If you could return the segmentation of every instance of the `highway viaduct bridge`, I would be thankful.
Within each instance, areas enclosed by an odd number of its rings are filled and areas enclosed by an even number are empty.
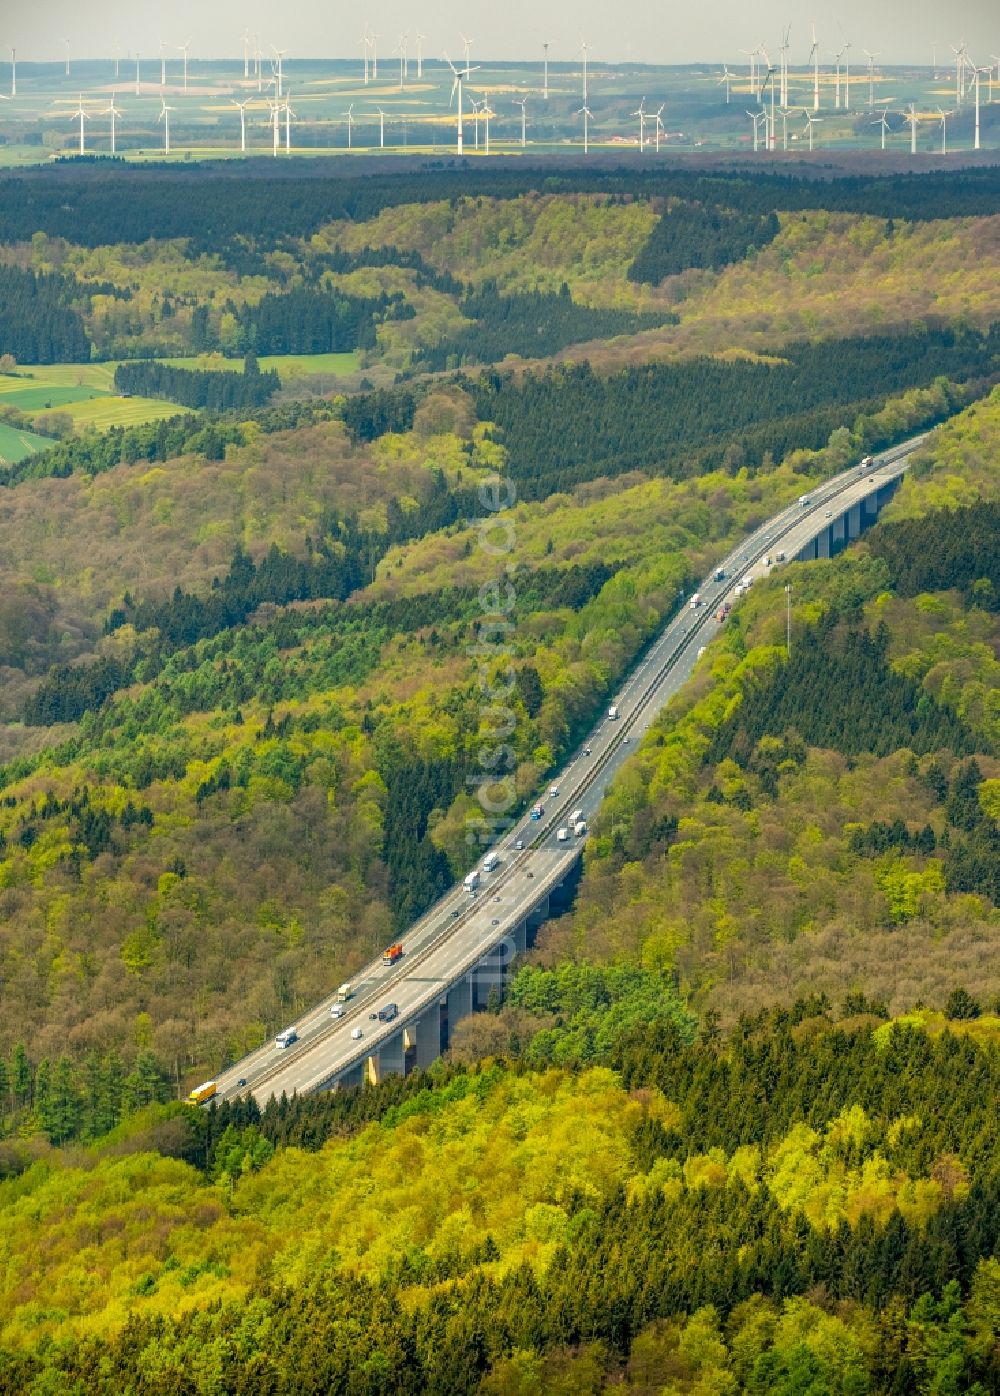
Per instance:
[[[716,630],[715,612],[743,581],[770,575],[780,560],[805,561],[834,556],[873,523],[898,486],[911,454],[924,438],[918,437],[881,455],[868,469],[856,466],[802,496],[736,547],[701,587],[702,606],[678,613],[644,654],[614,700],[619,716],[601,720],[550,784],[541,820],[523,816],[496,845],[501,858],[473,898],[462,886],[455,887],[417,921],[404,938],[405,955],[395,967],[373,962],[353,980],[354,996],[334,1014],[332,998],[317,1004],[296,1022],[297,1039],[285,1048],[269,1042],[218,1076],[219,1097],[252,1094],[262,1106],[271,1095],[314,1092],[428,1066],[443,1052],[457,1021],[486,1004],[491,991],[502,991],[512,966],[578,873],[584,840],[573,837],[570,813],[591,820],[615,775],[662,708],[690,676],[700,649]],[[396,1009],[391,1019],[384,1016],[390,1003]]]

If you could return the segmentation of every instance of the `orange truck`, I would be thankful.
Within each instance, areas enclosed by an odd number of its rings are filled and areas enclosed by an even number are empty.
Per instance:
[[[390,946],[384,950],[382,958],[382,964],[391,965],[397,962],[403,956],[403,946],[400,942]]]

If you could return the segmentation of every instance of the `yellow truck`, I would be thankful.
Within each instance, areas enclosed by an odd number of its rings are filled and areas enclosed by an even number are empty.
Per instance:
[[[214,1097],[217,1092],[217,1083],[213,1080],[204,1083],[194,1088],[189,1095],[186,1102],[193,1105],[200,1105],[205,1103]]]

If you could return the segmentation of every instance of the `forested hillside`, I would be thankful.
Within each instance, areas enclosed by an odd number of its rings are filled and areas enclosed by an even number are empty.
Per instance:
[[[527,1058],[474,1070],[453,1068],[331,1097],[210,1111],[152,1110],[81,1158],[7,1149],[8,1182],[0,1184],[0,1390],[170,1391],[495,1393],[632,1391],[989,1393],[1000,1379],[998,1327],[997,1018],[941,1026],[884,1022],[884,1008],[857,994],[837,1012],[819,999],[744,1021],[728,1042],[705,1030],[697,1041],[663,980],[527,971],[515,985]],[[619,1009],[639,990],[653,1019],[632,1023]]]
[[[685,699],[667,713],[612,793],[597,823],[577,910],[547,932],[547,955],[628,955],[677,972],[696,1000],[729,1016],[792,993],[820,989],[837,996],[864,987],[898,1010],[920,998],[942,1006],[952,988],[974,982],[989,1001],[1000,992],[996,952],[1000,726],[996,721],[997,663],[995,504],[1000,398],[995,394],[933,434],[893,505],[864,543],[834,561],[784,571],[741,603],[707,653]],[[786,580],[792,584],[792,656],[784,657]]]

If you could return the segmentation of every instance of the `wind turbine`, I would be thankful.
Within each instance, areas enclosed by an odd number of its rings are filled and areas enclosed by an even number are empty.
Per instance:
[[[380,119],[380,149],[384,149],[384,125],[385,113],[381,106],[377,107]]]
[[[161,93],[165,90],[166,80],[165,53],[165,42],[160,38],[159,43],[161,71],[160,82]]]
[[[124,114],[115,106],[115,93],[113,92],[110,105],[101,113],[110,115],[111,120],[110,124],[111,128],[111,153],[113,157],[116,153],[116,119]]]
[[[483,111],[485,119],[485,155],[488,156],[490,152],[490,129],[489,125],[491,116],[497,115],[489,106],[488,92],[484,97],[483,104]]]
[[[348,137],[348,150],[352,149],[352,131],[354,122],[353,115],[353,102],[348,109],[347,115]]]
[[[582,93],[584,105],[586,105],[588,98],[588,73],[587,64],[588,46],[586,41],[581,40],[582,56]]]
[[[766,110],[762,110],[756,113],[748,110],[746,113],[753,123],[753,149],[755,153],[759,150],[759,122],[763,119],[766,128],[767,116]]]
[[[460,33],[463,43],[463,61],[466,68],[469,67],[471,56],[471,47],[474,40],[467,37]]]
[[[947,155],[947,118],[949,114],[940,108],[938,108],[942,131],[942,140],[941,155]]]
[[[821,121],[822,119],[806,112],[805,117],[807,126],[809,143],[809,151],[812,152],[814,148],[814,136],[813,129],[814,125]]]
[[[730,84],[734,77],[730,72],[727,65],[724,65],[724,71],[722,76],[717,79],[717,85],[725,84],[726,92],[726,104],[730,105]]]
[[[771,89],[770,94],[771,107],[769,124],[765,126],[766,143],[769,150],[774,151],[776,147],[775,100],[775,87],[774,80],[775,68],[769,64],[765,78],[760,89],[759,98],[762,108],[764,104],[764,94],[769,84]]]
[[[246,125],[245,110],[251,99],[248,98],[241,102],[231,99],[234,106],[238,108],[240,112],[241,130],[241,152],[245,154],[246,148]]]
[[[788,149],[787,118],[796,111],[800,110],[804,112],[805,109],[798,109],[787,107],[781,107],[779,113],[782,120],[782,127],[783,133],[782,148],[786,153]]]
[[[140,55],[137,50],[135,59],[136,67],[136,79],[135,92],[138,97],[141,91],[140,84]]]
[[[417,76],[418,80],[422,80],[422,42],[426,36],[418,32],[415,37],[416,47],[417,69]]]
[[[372,80],[377,82],[377,40],[378,36],[373,29],[370,33],[370,38],[372,54]]]
[[[291,123],[291,118],[296,116],[290,105],[290,98],[291,94],[289,91],[285,96],[283,109],[285,120],[285,144],[286,154],[290,154],[291,147],[290,143]]]
[[[17,94],[16,85],[16,49],[11,46],[11,91],[10,96],[13,100]],[[992,99],[992,76],[991,78],[991,101]]]
[[[287,49],[280,49],[274,48],[276,60],[276,66],[275,70],[277,86],[276,96],[281,99],[283,95],[283,74],[282,61]]]
[[[480,143],[479,118],[480,107],[486,103],[481,103],[473,99],[470,104],[474,118],[474,149],[478,152]]]
[[[268,98],[268,104],[270,109],[273,141],[273,154],[276,159],[278,154],[279,144],[279,117],[281,109],[281,105],[278,101]]]
[[[914,103],[911,102],[907,119],[909,120],[911,128],[911,155],[915,155],[917,148],[917,117]]]
[[[120,41],[116,42],[115,63],[115,80],[118,81],[120,74]]]
[[[407,35],[401,32],[398,37],[397,45],[397,49],[399,56],[399,90],[403,92],[406,63],[407,39]]]
[[[831,55],[834,59],[835,65],[835,109],[839,110],[841,106],[841,60],[846,50],[842,47],[840,51],[835,52],[831,50]]]
[[[981,147],[980,142],[980,81],[982,73],[990,73],[990,85],[992,89],[992,69],[982,69],[975,67],[974,72],[975,118],[974,129],[974,149],[978,151]]]
[[[820,107],[819,62],[819,47],[816,35],[815,23],[812,27],[812,46],[808,60],[813,64],[813,110],[818,111]]]
[[[958,47],[950,45],[955,56],[956,62],[956,108],[960,108],[964,95],[964,72],[966,56],[966,47],[964,42]]]
[[[592,114],[585,103],[577,112],[578,115],[582,114],[584,118],[584,154],[587,155],[589,151],[589,120],[592,119]]]
[[[989,95],[988,100],[991,105],[993,100],[994,68],[989,68]],[[990,57],[996,65],[997,78],[1000,82],[1000,57],[991,53]]]
[[[779,51],[780,55],[780,104],[783,108],[788,106],[788,71],[787,56],[789,47],[790,25],[785,28]]]
[[[748,58],[749,72],[749,79],[751,90],[757,90],[756,71],[756,65],[758,53],[758,48],[751,50],[739,50]]]
[[[161,112],[158,119],[164,121],[164,137],[165,141],[164,150],[165,154],[169,155],[170,149],[169,114],[175,108],[169,107],[161,97]]]
[[[850,66],[849,53],[852,46],[849,41],[845,41],[843,50],[845,59],[844,82],[844,92],[843,107],[845,111],[850,109]]]
[[[639,152],[643,154],[645,143],[645,127],[646,115],[644,107],[645,98],[643,97],[640,103],[639,109],[630,115],[639,117]]]
[[[665,133],[665,128],[662,119],[662,113],[665,108],[665,103],[663,103],[654,115],[655,131],[655,147],[657,155],[660,149],[660,139],[661,133]]]
[[[526,149],[526,98],[520,99],[514,99],[513,104],[521,107],[521,148]]]
[[[473,71],[478,70],[478,65],[474,70],[466,63],[464,71],[457,70],[445,51],[444,56],[454,75],[454,79],[449,106],[454,99],[457,91],[458,102],[457,107],[457,155],[463,155],[463,121],[462,102],[463,82],[467,81]]]
[[[71,120],[75,120],[79,119],[79,153],[81,156],[85,154],[85,131],[84,122],[90,118],[88,114],[83,107],[82,102],[82,92],[79,97],[79,103],[77,111],[72,114]]]
[[[249,80],[249,32],[245,29],[243,37],[243,52],[244,74],[244,80]]]
[[[548,58],[550,43],[548,40],[543,43],[543,53],[544,57],[543,62],[543,99],[547,101],[549,97],[548,80]]]
[[[190,39],[177,47],[183,56],[183,89],[186,94],[188,90],[188,63],[189,51],[191,44]]]
[[[362,35],[364,63],[364,85],[369,85],[369,57],[370,39],[367,25]]]
[[[889,125],[887,117],[887,112],[884,108],[878,121],[871,123],[873,125],[881,125],[881,149],[883,152],[886,148],[886,136]]]
[[[70,40],[67,36],[64,40],[66,50],[65,65],[65,76],[70,77]]]
[[[869,111],[873,111],[875,104],[874,94],[875,70],[875,59],[879,56],[878,52],[871,52],[866,49],[864,51],[868,59],[869,103]]]

